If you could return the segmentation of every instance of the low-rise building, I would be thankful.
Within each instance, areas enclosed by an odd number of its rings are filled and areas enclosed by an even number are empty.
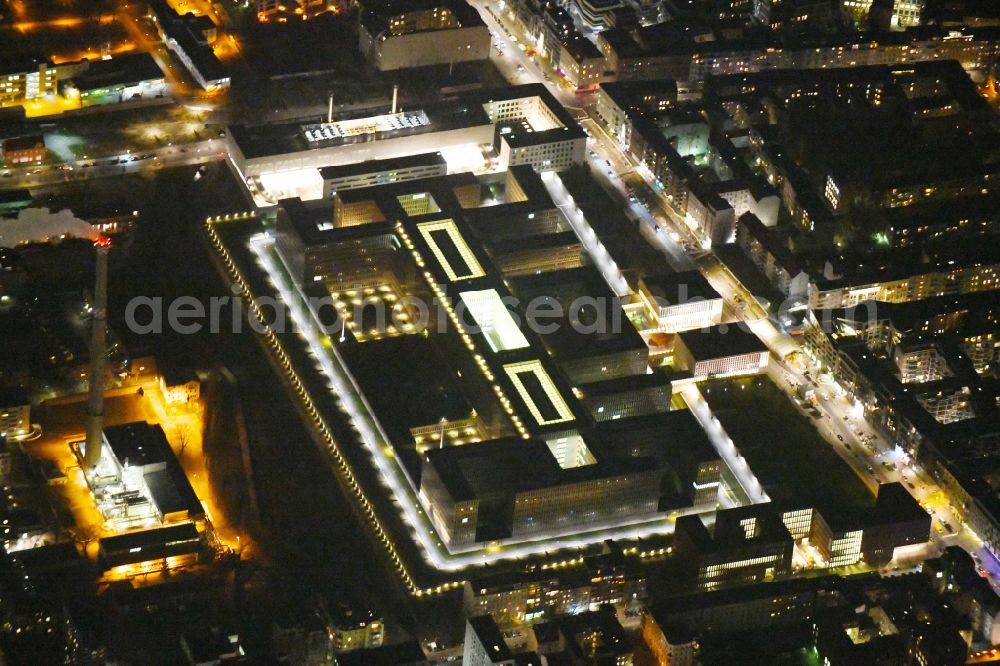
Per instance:
[[[200,398],[201,383],[197,374],[188,369],[163,369],[160,375],[160,389],[166,405],[190,405],[196,403]]]
[[[16,166],[44,161],[47,155],[44,139],[41,135],[32,135],[6,139],[3,143],[3,154],[4,162],[9,166]]]
[[[119,56],[111,59],[89,61],[86,70],[75,76],[69,86],[77,91],[82,107],[129,102],[161,98],[168,92],[164,74],[152,56],[147,53],[139,53]]]

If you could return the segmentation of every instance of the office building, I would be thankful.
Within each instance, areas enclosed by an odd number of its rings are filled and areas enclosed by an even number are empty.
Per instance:
[[[592,459],[563,469],[545,442],[534,440],[511,441],[495,440],[470,446],[435,449],[427,452],[422,470],[420,495],[442,538],[453,547],[460,547],[483,541],[504,541],[571,527],[577,529],[621,516],[655,515],[659,502],[661,474],[642,459]]]
[[[151,0],[149,6],[149,15],[164,42],[202,88],[207,91],[215,91],[228,88],[230,84],[230,76],[227,70],[214,54],[211,45],[216,40],[217,30],[211,18],[206,15],[197,16],[190,13],[180,15],[164,0]]]
[[[359,19],[359,45],[362,53],[370,63],[380,71],[387,71],[432,65],[445,65],[487,59],[492,44],[489,30],[476,11],[463,0],[421,0],[416,3],[401,3],[394,0],[364,2]]]
[[[323,196],[323,180],[315,170],[382,160],[393,160],[415,155],[441,153],[452,172],[486,171],[487,160],[478,147],[491,144],[492,166],[504,169],[526,164],[539,171],[560,170],[584,162],[586,135],[571,116],[540,83],[496,90],[479,90],[460,93],[452,100],[432,103],[403,112],[334,119],[333,123],[292,124],[230,127],[226,140],[231,162],[247,182],[255,182],[254,190],[265,190],[264,202],[271,206],[281,198],[297,197],[317,199]],[[351,179],[362,175],[357,169],[347,169]],[[270,189],[279,194],[267,194]]]
[[[0,59],[0,108],[23,105],[25,102],[54,95],[58,92],[59,82],[67,77],[73,68],[54,64],[46,58],[23,54],[15,56],[5,56]]]
[[[710,591],[726,587],[771,581],[785,577],[791,573],[793,547],[793,540],[787,529],[771,508],[764,504],[717,512],[713,531],[709,531],[702,519],[695,515],[680,516],[676,524],[674,554],[685,563],[701,590]]]
[[[674,274],[640,277],[638,293],[652,320],[657,323],[657,330],[665,332],[674,332],[707,328],[720,324],[724,303],[723,298],[714,290],[700,271],[694,270]]]

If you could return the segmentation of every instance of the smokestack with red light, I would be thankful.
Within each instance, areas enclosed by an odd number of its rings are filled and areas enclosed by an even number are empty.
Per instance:
[[[111,239],[101,234],[94,242],[96,253],[96,265],[90,355],[89,393],[84,454],[84,471],[91,471],[100,460],[103,437],[104,383],[106,352],[106,333],[108,274],[108,257],[111,246]]]

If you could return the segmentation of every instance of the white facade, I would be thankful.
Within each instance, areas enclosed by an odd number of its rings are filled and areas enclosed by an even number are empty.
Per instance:
[[[677,332],[711,327],[721,322],[723,307],[723,299],[720,297],[712,299],[701,299],[675,305],[653,305],[660,329],[665,332]]]
[[[539,171],[562,170],[584,161],[586,148],[586,136],[565,140],[518,147],[512,148],[502,137],[499,154],[499,162],[503,169],[518,165],[529,164]]]
[[[769,358],[769,352],[765,351],[704,360],[695,362],[693,370],[694,376],[699,377],[744,374],[756,374],[762,372],[767,366]]]

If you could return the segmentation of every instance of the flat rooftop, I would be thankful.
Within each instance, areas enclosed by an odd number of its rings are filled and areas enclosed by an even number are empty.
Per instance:
[[[593,464],[565,469],[561,468],[545,442],[536,439],[504,438],[474,444],[433,449],[425,454],[427,462],[433,467],[454,501],[502,497],[564,485],[650,470],[648,458],[606,458]]]
[[[662,274],[642,277],[641,281],[645,288],[657,301],[660,306],[668,306],[684,304],[694,300],[712,300],[722,298],[698,269],[669,274]]]
[[[321,177],[325,180],[330,180],[399,169],[404,169],[422,166],[445,165],[446,161],[440,152],[423,153],[379,160],[369,160],[348,164],[324,167],[319,170]]]
[[[562,310],[562,317],[543,317],[539,321],[542,325],[556,324],[551,332],[539,333],[555,360],[567,360],[631,350],[647,350],[647,345],[623,311],[621,301],[607,286],[598,270],[589,266],[510,278],[512,290],[520,299],[523,308],[534,302],[558,303]]]
[[[138,53],[119,56],[106,60],[91,60],[86,70],[73,78],[78,90],[86,91],[126,84],[132,84],[145,81],[164,79],[164,74],[152,56],[147,53]]]
[[[709,359],[768,351],[767,347],[755,334],[741,330],[737,325],[722,325],[710,328],[706,331],[689,331],[677,334],[696,360]]]
[[[393,443],[410,440],[410,428],[432,425],[444,418],[448,420],[464,419],[469,417],[472,407],[455,372],[450,368],[447,358],[432,339],[419,335],[404,335],[342,346],[340,352]]]

